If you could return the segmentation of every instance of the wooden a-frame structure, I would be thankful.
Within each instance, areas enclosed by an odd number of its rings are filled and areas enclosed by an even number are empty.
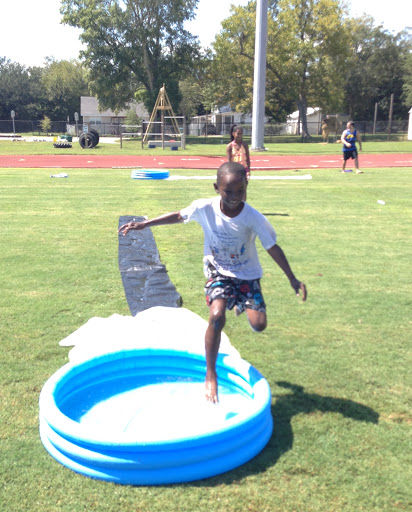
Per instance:
[[[177,137],[181,137],[181,133],[177,121],[177,119],[173,111],[173,109],[166,91],[165,84],[163,86],[160,90],[153,110],[141,144],[148,142],[148,137],[151,135],[161,135],[162,139],[162,146],[164,149],[164,137],[165,133],[164,129],[165,125],[164,122],[165,116],[165,112],[171,120],[174,132],[173,136]],[[152,133],[151,130],[154,124],[159,122],[156,121],[157,115],[160,110],[161,116],[161,132]]]

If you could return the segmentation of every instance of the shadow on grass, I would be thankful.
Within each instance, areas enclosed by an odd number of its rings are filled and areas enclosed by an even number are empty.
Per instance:
[[[310,414],[315,412],[328,413],[339,413],[349,419],[377,424],[379,420],[379,414],[369,407],[350,400],[318,395],[305,392],[302,386],[280,381],[277,385],[291,391],[291,393],[279,395],[272,395],[276,402],[272,406],[272,412],[274,427],[271,439],[261,453],[245,464],[228,472],[209,479],[191,483],[186,485],[203,487],[234,483],[249,475],[258,474],[275,465],[282,455],[292,449],[294,437],[291,421],[293,417],[299,414]]]

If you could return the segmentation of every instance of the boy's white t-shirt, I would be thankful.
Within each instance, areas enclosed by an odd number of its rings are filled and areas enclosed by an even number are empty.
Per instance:
[[[185,223],[194,220],[202,226],[204,233],[204,260],[205,264],[210,262],[220,274],[229,276],[244,280],[258,279],[262,277],[262,268],[259,261],[255,243],[256,236],[258,236],[265,250],[269,249],[276,244],[276,232],[266,217],[246,203],[239,215],[233,218],[228,217],[220,209],[220,195],[215,198],[196,200],[188,207],[180,211]]]

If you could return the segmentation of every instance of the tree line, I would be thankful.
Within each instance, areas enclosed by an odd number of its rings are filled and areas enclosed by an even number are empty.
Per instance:
[[[184,29],[185,22],[194,18],[198,0],[90,0],[86,3],[75,0],[61,0],[62,23],[82,29],[81,39],[85,46],[78,60],[62,61],[48,59],[43,67],[27,68],[0,56],[0,119],[9,119],[13,109],[20,119],[38,119],[46,115],[53,120],[64,120],[78,110],[81,95],[96,95],[102,109],[122,110],[133,100],[142,102],[151,113],[161,86],[165,84],[175,112],[188,117],[210,111],[217,106],[230,105],[235,111],[252,112],[256,1],[251,1],[244,7],[233,7],[210,48],[201,48],[198,38]],[[321,107],[323,112],[334,113],[343,112],[358,120],[372,119],[378,103],[378,119],[388,119],[391,93],[395,98],[393,119],[406,119],[412,103],[412,34],[408,28],[396,34],[384,30],[370,17],[350,18],[341,0],[269,0],[266,77],[266,113],[272,120],[283,122],[288,114],[298,109],[304,123],[308,106]]]
[[[89,89],[87,72],[82,63],[76,59],[58,61],[47,58],[45,67],[26,67],[18,63],[12,62],[5,57],[0,57],[0,119],[10,119],[10,114],[13,109],[16,113],[16,119],[25,120],[40,119],[46,116],[55,121],[66,120],[68,115],[72,120],[74,112],[79,112],[80,102],[80,96],[88,94]]]

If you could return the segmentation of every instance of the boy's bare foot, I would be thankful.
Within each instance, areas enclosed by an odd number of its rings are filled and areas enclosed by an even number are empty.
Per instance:
[[[205,392],[206,400],[212,403],[218,404],[218,399],[217,388],[218,390],[217,377],[215,376],[211,376],[211,377],[207,375],[206,377],[205,384]]]

